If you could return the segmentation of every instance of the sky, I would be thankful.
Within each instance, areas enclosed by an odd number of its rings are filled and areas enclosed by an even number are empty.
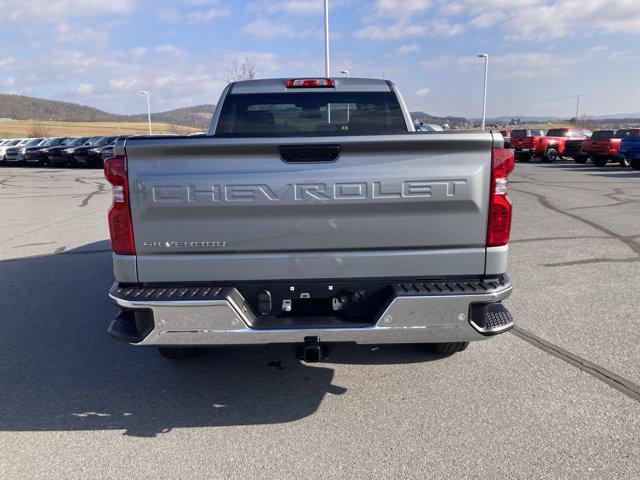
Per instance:
[[[347,68],[353,77],[382,77],[395,81],[410,109],[438,115],[481,116],[482,105],[483,60],[476,56],[483,51],[489,54],[488,116],[574,116],[577,94],[581,94],[580,115],[640,113],[640,8],[637,0],[330,0],[331,74],[337,76]],[[147,109],[141,90],[150,90],[153,112],[205,103],[216,103],[234,60],[247,58],[255,65],[257,78],[308,76],[324,76],[323,0],[0,0],[0,92],[82,103],[116,113],[141,113]]]

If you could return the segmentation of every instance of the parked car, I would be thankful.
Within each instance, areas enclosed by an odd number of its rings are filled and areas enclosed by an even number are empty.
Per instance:
[[[514,149],[516,161],[525,162],[530,161],[539,140],[539,138],[545,135],[545,131],[540,129],[518,129],[511,131],[510,137],[510,147]]]
[[[610,161],[614,161],[623,166],[629,166],[629,162],[620,152],[621,143],[623,138],[630,136],[639,136],[640,129],[621,129],[617,131],[611,130],[601,130],[594,132],[591,138],[584,141],[582,145],[582,151],[586,156],[590,157],[594,165],[599,167],[603,167]]]
[[[580,150],[581,142],[587,137],[585,133],[582,129],[570,128],[554,128],[549,130],[545,135],[539,138],[534,149],[533,157],[541,159],[544,162],[551,163],[565,156],[575,156],[579,157],[582,155]],[[566,145],[569,140],[580,140],[575,144],[571,144],[570,151],[566,153]]]
[[[376,79],[250,79],[231,84],[223,92],[206,138],[134,136],[115,145],[116,155],[105,162],[105,176],[113,187],[112,206],[108,215],[116,279],[109,295],[122,309],[108,329],[112,337],[140,346],[157,346],[163,356],[174,359],[195,356],[201,346],[286,343],[298,344],[305,361],[320,361],[330,342],[431,344],[428,349],[448,354],[465,349],[469,342],[512,329],[515,321],[502,302],[512,291],[506,271],[511,214],[507,177],[513,169],[513,151],[502,147],[502,137],[495,131],[416,135],[410,116],[392,82]]]
[[[586,129],[582,129],[584,130],[579,130],[585,138],[572,138],[565,141],[565,149],[562,157],[567,158],[571,158],[577,163],[583,164],[587,162],[588,158],[589,157],[582,153],[582,146],[584,141],[589,139],[592,135],[593,131]]]
[[[64,150],[67,156],[67,164],[74,167],[85,166],[89,165],[89,151],[93,146],[101,137],[97,136],[88,138],[82,145],[70,147]]]
[[[637,129],[630,129],[630,134],[624,137],[621,142],[620,150],[620,154],[624,155],[626,160],[633,169],[640,170],[640,136]]]
[[[80,146],[86,142],[90,137],[79,137],[77,138],[68,138],[66,144],[48,147],[45,152],[46,156],[45,162],[49,166],[66,166],[69,164],[69,160],[67,150]]]
[[[511,131],[507,130],[503,130],[499,132],[502,134],[502,135],[504,139],[504,144],[505,148],[511,148],[511,143],[510,145],[511,137]]]
[[[0,163],[5,163],[5,157],[7,149],[11,147],[18,146],[21,142],[25,142],[27,140],[25,139],[9,139],[11,140],[7,140],[1,145],[0,146]]]
[[[27,147],[36,146],[45,141],[45,138],[30,138],[22,141],[12,147],[7,148],[5,155],[5,161],[10,164],[17,165],[21,164],[23,161],[23,155]]]
[[[428,133],[435,133],[435,129],[434,129],[429,125],[419,123],[421,124],[416,124],[414,125],[415,129],[417,132]]]
[[[89,151],[90,164],[96,166],[103,167],[105,158],[113,156],[114,146],[117,140],[129,138],[126,136],[120,136],[118,137],[103,137],[95,143]]]
[[[22,156],[27,165],[36,165],[45,166],[47,161],[47,151],[49,147],[60,146],[66,145],[67,137],[54,137],[48,139],[36,146],[25,147]]]

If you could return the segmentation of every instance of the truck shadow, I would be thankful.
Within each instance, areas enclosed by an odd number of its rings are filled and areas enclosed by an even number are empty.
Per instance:
[[[212,349],[197,359],[176,362],[161,358],[155,349],[137,348],[109,339],[105,329],[117,311],[105,294],[113,281],[109,243],[104,240],[59,254],[0,261],[2,320],[0,394],[0,431],[54,431],[113,429],[135,436],[154,436],[177,427],[202,427],[283,423],[298,420],[314,413],[326,395],[342,395],[347,389],[333,384],[334,370],[329,362],[309,366],[295,359],[293,345]],[[426,355],[421,348],[408,346],[360,347],[346,345],[333,349],[332,363],[377,364],[422,362],[442,357]]]

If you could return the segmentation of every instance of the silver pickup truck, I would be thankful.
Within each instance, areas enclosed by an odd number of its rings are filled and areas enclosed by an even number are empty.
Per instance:
[[[510,329],[515,321],[501,302],[510,295],[512,284],[506,274],[511,212],[507,179],[514,165],[512,151],[504,148],[500,133],[417,133],[400,94],[390,81],[350,78],[242,80],[226,87],[214,113],[208,135],[199,137],[138,136],[119,142],[105,165],[105,176],[113,186],[113,202],[109,218],[116,281],[109,294],[121,310],[108,329],[111,336],[139,346],[157,346],[166,358],[192,357],[205,346],[283,343],[295,344],[305,361],[320,361],[331,342],[354,342],[362,344],[420,343],[441,354],[464,350],[471,340],[481,340]]]

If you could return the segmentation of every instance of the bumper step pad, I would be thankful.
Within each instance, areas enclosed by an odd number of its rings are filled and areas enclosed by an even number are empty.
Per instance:
[[[511,283],[507,276],[502,276],[483,280],[440,281],[430,282],[418,282],[394,284],[394,292],[397,296],[432,295],[477,294],[490,293],[510,287]]]

